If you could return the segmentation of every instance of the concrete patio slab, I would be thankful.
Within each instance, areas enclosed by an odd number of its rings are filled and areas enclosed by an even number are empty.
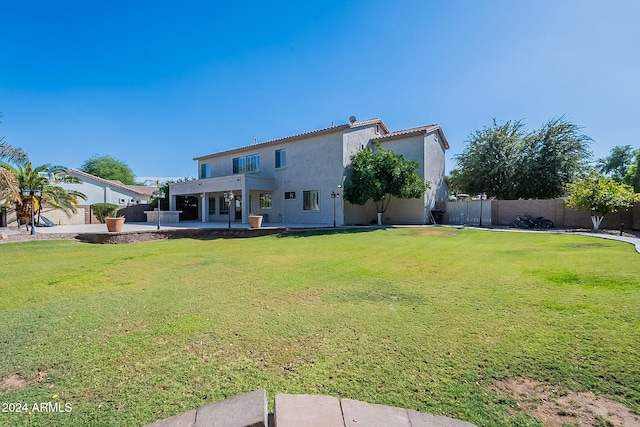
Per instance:
[[[345,425],[345,427],[411,427],[408,413],[406,409],[375,404],[372,404],[360,401],[348,399],[341,399],[341,403]]]
[[[343,420],[342,411],[339,399],[330,396],[314,395],[303,395],[279,394],[275,396],[274,423],[276,427],[344,427],[345,425]]]
[[[176,415],[166,419],[144,426],[145,427],[194,427],[196,418],[197,410],[193,410],[188,412],[181,414]]]
[[[145,426],[146,427],[268,427],[268,416],[266,390],[263,388],[258,390],[200,407],[198,410],[194,410],[165,419]]]
[[[268,427],[268,417],[266,389],[260,389],[255,391],[227,399],[223,401],[207,405],[198,409],[196,417],[195,427]]]
[[[409,419],[412,427],[476,427],[474,424],[442,416],[433,415],[412,410],[408,410]]]

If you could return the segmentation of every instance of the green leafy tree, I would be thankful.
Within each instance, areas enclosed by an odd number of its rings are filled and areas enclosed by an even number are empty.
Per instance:
[[[378,145],[375,150],[368,146],[351,156],[350,177],[344,188],[344,199],[352,204],[363,205],[370,200],[374,202],[378,213],[384,213],[388,207],[392,196],[401,199],[420,198],[431,185],[415,172],[420,167],[417,162],[406,158]]]
[[[633,164],[634,156],[634,151],[630,145],[624,146],[615,146],[608,157],[597,160],[597,167],[598,171],[618,182],[622,182],[629,168]]]
[[[134,179],[135,179],[133,171],[131,169],[126,163],[111,156],[107,155],[98,156],[96,155],[85,161],[81,167],[82,171],[107,180],[117,180],[127,185],[131,185],[135,184]]]
[[[455,181],[457,190],[471,194],[477,194],[486,193],[488,197],[494,197],[504,199],[518,199],[518,180],[522,179],[518,173],[517,154],[523,150],[523,140],[525,136],[524,125],[521,121],[509,121],[501,123],[494,119],[492,125],[476,131],[469,137],[465,151],[456,157],[459,168]]]
[[[523,179],[518,180],[519,198],[528,199],[537,198],[541,199],[558,197],[564,195],[567,184],[582,176],[588,165],[588,159],[592,156],[588,148],[591,141],[589,137],[581,133],[580,127],[560,117],[551,120],[544,124],[539,130],[529,133],[524,140],[524,150],[519,155],[518,161],[522,168]]]
[[[555,198],[564,194],[565,186],[579,177],[584,169],[591,154],[588,149],[591,139],[582,133],[580,127],[568,121],[562,116],[549,121],[538,130],[527,132],[522,121],[514,121],[500,122],[494,119],[492,124],[470,135],[465,150],[455,158],[459,167],[454,180],[457,190],[473,194],[486,193],[488,197],[503,199]]]
[[[640,194],[635,193],[632,187],[626,184],[617,182],[611,178],[606,178],[592,172],[588,177],[567,186],[569,196],[566,200],[566,205],[574,209],[581,210],[585,210],[590,212],[594,231],[597,231],[605,215],[611,213],[616,212],[620,209],[630,207],[635,202],[640,200]]]
[[[451,169],[449,174],[446,178],[448,185],[448,189],[450,200],[456,200],[459,196],[459,195],[464,193],[464,186],[460,183],[461,171],[458,167]]]
[[[640,192],[640,150],[635,150],[635,162],[631,165],[629,167],[623,179],[624,183],[633,187],[635,192]]]
[[[640,150],[635,150],[629,145],[624,146],[617,146],[612,149],[610,155],[603,159],[599,159],[597,163],[597,169],[602,173],[618,182],[622,182],[633,187],[635,192],[640,192]]]

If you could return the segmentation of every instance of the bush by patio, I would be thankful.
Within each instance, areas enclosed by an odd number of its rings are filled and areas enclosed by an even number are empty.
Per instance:
[[[116,217],[118,209],[118,205],[107,203],[96,203],[91,205],[91,209],[96,218],[102,223],[105,223],[105,218],[110,217]]]

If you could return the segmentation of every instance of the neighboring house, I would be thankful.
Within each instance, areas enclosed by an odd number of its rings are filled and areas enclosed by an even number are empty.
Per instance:
[[[83,182],[79,184],[59,183],[57,185],[68,190],[79,191],[88,197],[86,201],[80,200],[81,205],[90,205],[96,203],[110,203],[122,206],[126,206],[134,204],[144,204],[149,203],[156,188],[139,185],[126,185],[116,180],[106,180],[79,170],[71,169],[68,174],[78,178]]]
[[[194,158],[198,162],[199,179],[170,185],[170,209],[183,211],[182,219],[199,220],[203,222],[232,220],[247,224],[249,213],[265,215],[265,222],[299,224],[332,224],[335,219],[337,225],[367,223],[376,219],[375,205],[371,202],[363,206],[352,205],[342,199],[342,190],[353,154],[368,145],[378,144],[419,163],[418,173],[432,185],[420,199],[392,200],[383,222],[399,224],[429,224],[430,212],[436,201],[446,200],[445,167],[445,151],[449,146],[440,125],[433,125],[391,132],[379,118],[340,125]],[[231,190],[236,198],[229,210],[223,194]],[[331,196],[337,193],[341,196],[336,198]]]
[[[83,182],[76,184],[58,182],[54,184],[65,189],[77,191],[87,196],[87,200],[78,199],[79,203],[77,213],[70,218],[65,215],[63,211],[54,208],[47,204],[43,205],[41,215],[57,225],[83,224],[91,222],[90,209],[91,204],[104,202],[118,205],[122,207],[149,203],[156,188],[138,185],[126,185],[116,180],[107,180],[72,168],[67,174],[78,178]],[[18,225],[17,218],[10,212],[8,220],[9,226]]]

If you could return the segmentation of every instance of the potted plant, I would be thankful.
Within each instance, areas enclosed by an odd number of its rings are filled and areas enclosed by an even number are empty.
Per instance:
[[[108,232],[118,232],[122,231],[122,228],[125,221],[125,216],[117,216],[118,206],[114,204],[106,203],[97,203],[91,205],[91,209],[94,214],[99,221],[106,224]]]
[[[263,217],[262,215],[258,215],[250,214],[249,217],[249,222],[250,228],[261,228]]]
[[[105,218],[105,224],[106,222],[108,232],[121,232],[125,221],[125,217],[123,216],[120,216],[116,217],[109,217]]]

